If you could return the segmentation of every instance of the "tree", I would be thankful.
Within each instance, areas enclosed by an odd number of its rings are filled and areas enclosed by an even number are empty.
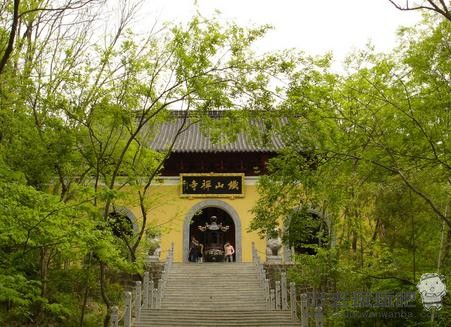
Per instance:
[[[76,0],[54,1],[46,0],[28,1],[14,0],[12,1],[5,1],[0,8],[0,14],[2,18],[0,22],[3,26],[0,27],[2,38],[2,43],[0,43],[0,75],[3,73],[7,64],[14,52],[21,49],[24,43],[30,47],[33,33],[40,34],[42,30],[50,29],[47,32],[53,32],[53,29],[58,28],[57,22],[63,20],[66,16],[71,15],[75,11],[92,5],[100,0]],[[23,36],[18,35],[21,39],[17,40],[17,35],[25,28]],[[29,47],[27,51],[31,50]]]
[[[445,0],[429,0],[423,1],[419,4],[415,3],[411,4],[409,0],[405,1],[403,5],[397,1],[389,0],[396,8],[402,11],[407,11],[422,10],[431,11],[439,14],[446,18],[447,20],[451,21],[451,15],[450,11],[449,4],[447,4]]]
[[[101,217],[89,203],[90,198],[80,199],[78,203],[68,204],[60,201],[58,197],[40,192],[26,185],[2,164],[3,172],[0,184],[1,193],[0,226],[2,231],[0,242],[2,253],[0,260],[0,277],[2,281],[0,300],[2,304],[0,319],[3,323],[19,322],[33,324],[49,323],[53,320],[63,323],[76,315],[77,308],[66,301],[64,293],[68,291],[56,288],[58,283],[68,286],[57,279],[62,276],[60,267],[63,262],[83,262],[87,251],[95,251],[98,258],[108,263],[118,265],[128,270],[127,264],[114,245],[115,241],[111,234],[105,229],[98,228],[101,223]],[[75,274],[79,270],[76,265],[66,269]]]

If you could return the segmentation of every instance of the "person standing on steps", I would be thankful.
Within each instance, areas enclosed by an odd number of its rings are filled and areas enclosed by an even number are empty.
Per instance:
[[[201,250],[203,247],[197,240],[194,236],[191,239],[190,247],[189,252],[189,261],[192,262],[198,262],[198,261],[201,256]]]
[[[229,243],[231,242],[226,242],[224,246],[225,254],[225,262],[233,262],[233,255],[235,252],[234,247]]]

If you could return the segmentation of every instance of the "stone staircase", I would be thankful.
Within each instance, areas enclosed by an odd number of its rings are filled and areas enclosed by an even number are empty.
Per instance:
[[[161,326],[287,326],[299,326],[299,322],[291,319],[290,310],[268,310],[263,289],[259,285],[256,267],[250,263],[192,263],[186,264],[174,263],[169,271],[166,288],[164,290],[161,302],[161,309],[142,309],[139,322],[135,323],[134,327]]]

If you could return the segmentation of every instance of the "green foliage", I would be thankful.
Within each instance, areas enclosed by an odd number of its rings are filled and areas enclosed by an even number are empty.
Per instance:
[[[91,217],[91,210],[85,210],[86,205],[73,205],[60,202],[59,198],[36,190],[29,186],[16,183],[0,182],[0,246],[1,250],[0,263],[0,273],[1,279],[0,302],[7,303],[8,311],[2,311],[0,318],[3,322],[26,318],[33,319],[33,315],[40,311],[44,312],[48,320],[51,316],[58,321],[63,321],[76,314],[79,303],[73,299],[67,298],[67,285],[58,286],[61,275],[59,266],[64,262],[80,263],[91,250],[100,258],[113,266],[123,269],[127,269],[126,263],[116,248],[115,241],[109,232],[98,229],[96,220],[100,218]],[[73,271],[80,270],[74,267]]]
[[[451,28],[449,22],[429,19],[417,28],[403,31],[399,48],[391,54],[377,54],[371,49],[354,53],[348,60],[348,73],[342,76],[332,74],[316,60],[306,70],[292,73],[287,98],[275,114],[287,123],[277,130],[284,139],[287,149],[269,163],[269,175],[260,179],[259,186],[260,198],[253,211],[255,216],[250,227],[264,236],[276,227],[297,230],[294,237],[290,232],[282,239],[290,245],[314,236],[313,221],[303,214],[292,215],[299,208],[313,208],[327,219],[331,233],[329,240],[330,248],[316,248],[315,255],[302,254],[296,257],[296,266],[291,272],[291,278],[305,287],[345,292],[413,291],[422,273],[440,271],[449,276],[450,258],[450,167],[451,163],[449,143],[451,97],[449,78],[451,65],[449,47]],[[430,318],[423,314],[421,304],[417,303],[409,319],[379,319],[380,325],[389,326],[427,324]],[[330,313],[331,323],[343,324],[351,326],[373,325],[374,320],[345,319],[340,310]],[[443,324],[450,311],[447,300],[438,320],[438,325]],[[344,310],[357,310],[351,306]],[[372,308],[372,312],[384,310]]]
[[[340,264],[337,249],[328,249],[317,247],[314,255],[302,254],[296,255],[296,264],[294,268],[289,271],[289,278],[294,281],[297,285],[305,285],[317,288],[319,289],[327,285],[336,285],[344,268]]]

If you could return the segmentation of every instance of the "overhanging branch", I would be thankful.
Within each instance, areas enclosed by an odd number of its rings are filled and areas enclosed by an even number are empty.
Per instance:
[[[447,4],[446,4],[444,0],[432,1],[434,0],[427,0],[427,2],[431,6],[425,5],[416,5],[410,6],[409,0],[406,0],[405,5],[403,6],[399,4],[396,1],[392,0],[388,0],[393,6],[399,10],[403,11],[407,11],[426,10],[435,12],[441,15],[447,19],[447,20],[451,21],[451,14]]]

